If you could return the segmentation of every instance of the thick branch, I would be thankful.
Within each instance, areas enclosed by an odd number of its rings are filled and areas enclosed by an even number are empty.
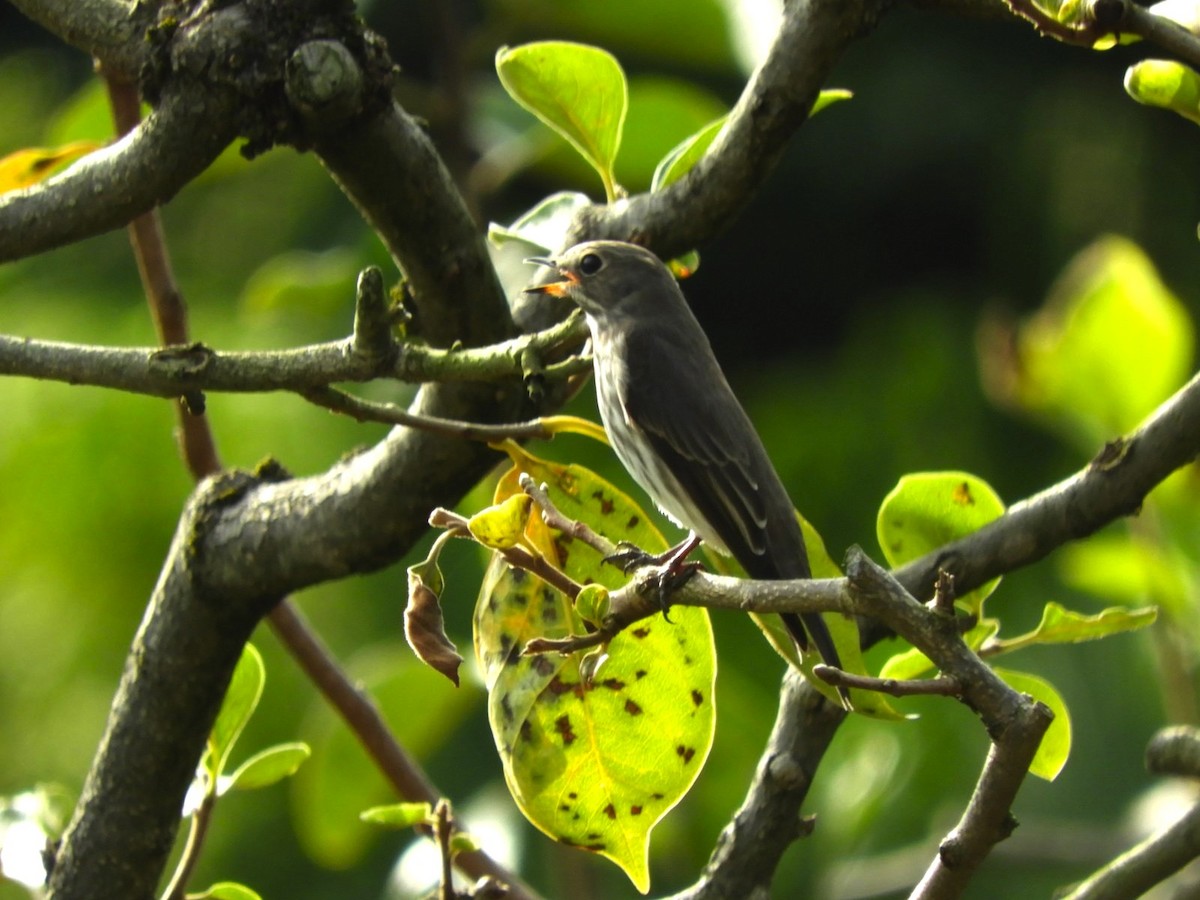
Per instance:
[[[667,257],[695,247],[725,228],[750,199],[775,167],[794,132],[804,122],[819,91],[847,45],[870,28],[888,3],[877,0],[792,0],[786,3],[782,23],[769,53],[748,82],[732,112],[728,123],[706,155],[687,176],[660,192],[640,194],[625,201],[583,210],[571,237],[578,240],[600,238],[635,239]]]
[[[1088,536],[1115,519],[1136,513],[1148,493],[1175,470],[1194,461],[1200,451],[1200,375],[1195,376],[1161,406],[1134,433],[1114,443],[1081,472],[1009,508],[1002,517],[969,536],[903,566],[894,573],[910,592],[922,599],[931,597],[938,571],[944,569],[954,576],[956,588],[962,594],[1001,574],[1034,563],[1065,543]]]
[[[952,581],[956,590],[968,590],[1005,573],[1037,561],[1058,546],[1091,533],[1140,507],[1149,491],[1179,467],[1188,463],[1200,452],[1200,374],[1167,401],[1133,435],[1109,445],[1085,470],[1036,496],[1013,506],[1004,516],[979,531],[896,570],[895,577],[912,595],[934,596],[939,579]],[[671,603],[766,614],[828,612],[865,616],[888,624],[847,585],[846,579],[814,579],[758,581],[697,573],[671,593]],[[598,634],[600,641],[659,611],[657,596],[660,572],[646,568],[625,586],[609,595],[610,611]],[[528,489],[557,528],[574,528],[534,485]],[[943,602],[938,608],[950,612],[952,604]]]
[[[1065,895],[1062,900],[1120,900],[1141,896],[1200,856],[1200,805],[1195,805],[1177,821],[1126,852]]]
[[[769,896],[772,879],[783,854],[794,841],[811,830],[811,821],[800,818],[798,812],[811,786],[817,767],[846,714],[842,708],[827,701],[794,670],[789,669],[783,681],[778,715],[745,800],[720,837],[703,875],[695,885],[676,895],[672,900],[720,900],[731,897]]]
[[[316,154],[383,240],[401,266],[413,296],[416,332],[435,346],[447,346],[458,340],[472,346],[470,336],[485,334],[494,341],[514,334],[507,302],[494,271],[482,237],[425,131],[397,105],[393,105],[335,128],[328,122],[311,123]],[[289,90],[310,95],[319,87],[309,82],[320,74],[297,63],[289,69]]]
[[[235,494],[251,480],[245,475],[214,481],[189,504],[129,656],[105,734],[78,806],[91,814],[78,815],[65,834],[49,880],[50,897],[95,900],[147,900],[151,898],[178,829],[182,801],[242,648],[260,618],[274,605],[276,597],[266,593],[233,597],[209,589],[189,538],[220,505],[226,492]],[[153,797],[147,797],[147,786],[153,786]]]
[[[148,45],[145,40],[146,29],[154,22],[155,4],[132,2],[125,0],[11,0],[12,4],[24,14],[63,40],[102,62],[107,73],[125,80],[135,79],[144,61]]]
[[[139,215],[168,200],[215,159],[236,135],[231,120],[235,101],[231,95],[184,88],[167,92],[158,108],[136,129],[114,144],[93,153],[55,177],[27,189],[0,195],[0,262],[27,256],[121,227]]]

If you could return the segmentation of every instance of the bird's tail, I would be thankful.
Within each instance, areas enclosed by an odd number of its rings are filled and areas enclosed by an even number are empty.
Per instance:
[[[808,650],[810,637],[823,662],[832,667],[841,669],[840,657],[827,626],[820,614],[814,613],[797,614],[787,613],[782,615],[782,619],[799,648],[803,651]],[[849,690],[839,685],[837,690],[844,708],[851,709]]]

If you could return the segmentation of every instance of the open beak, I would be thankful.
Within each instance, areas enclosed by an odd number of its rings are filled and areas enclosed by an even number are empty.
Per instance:
[[[545,257],[532,257],[524,259],[525,263],[534,264],[553,269],[561,276],[562,280],[547,283],[526,288],[524,293],[539,293],[559,297],[565,296],[569,288],[574,284],[578,283],[578,279],[569,272],[563,272],[552,258]]]

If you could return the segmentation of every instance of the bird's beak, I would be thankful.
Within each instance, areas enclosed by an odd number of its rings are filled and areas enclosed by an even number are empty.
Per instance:
[[[565,296],[572,285],[578,283],[578,278],[571,273],[561,270],[555,260],[547,257],[531,257],[525,259],[524,263],[535,264],[554,269],[562,277],[561,281],[550,282],[526,288],[524,293],[539,293],[559,297]]]

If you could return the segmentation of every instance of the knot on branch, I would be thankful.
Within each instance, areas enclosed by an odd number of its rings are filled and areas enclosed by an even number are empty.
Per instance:
[[[250,158],[281,142],[305,150],[312,121],[327,112],[340,122],[356,114],[374,112],[390,102],[392,65],[383,39],[363,26],[352,3],[341,0],[310,0],[296,3],[279,0],[248,0],[224,4],[172,1],[161,4],[157,23],[147,32],[152,51],[140,77],[143,96],[155,106],[173,81],[188,81],[196,90],[225,92],[237,100],[230,106],[238,131],[247,141],[241,152]]]
[[[781,790],[793,790],[801,788],[807,785],[809,779],[808,774],[795,756],[789,753],[781,753],[773,756],[767,761],[766,773]]]
[[[152,374],[164,377],[183,384],[202,376],[210,366],[216,355],[213,350],[200,342],[190,344],[170,346],[151,353],[148,362],[148,368]]]

